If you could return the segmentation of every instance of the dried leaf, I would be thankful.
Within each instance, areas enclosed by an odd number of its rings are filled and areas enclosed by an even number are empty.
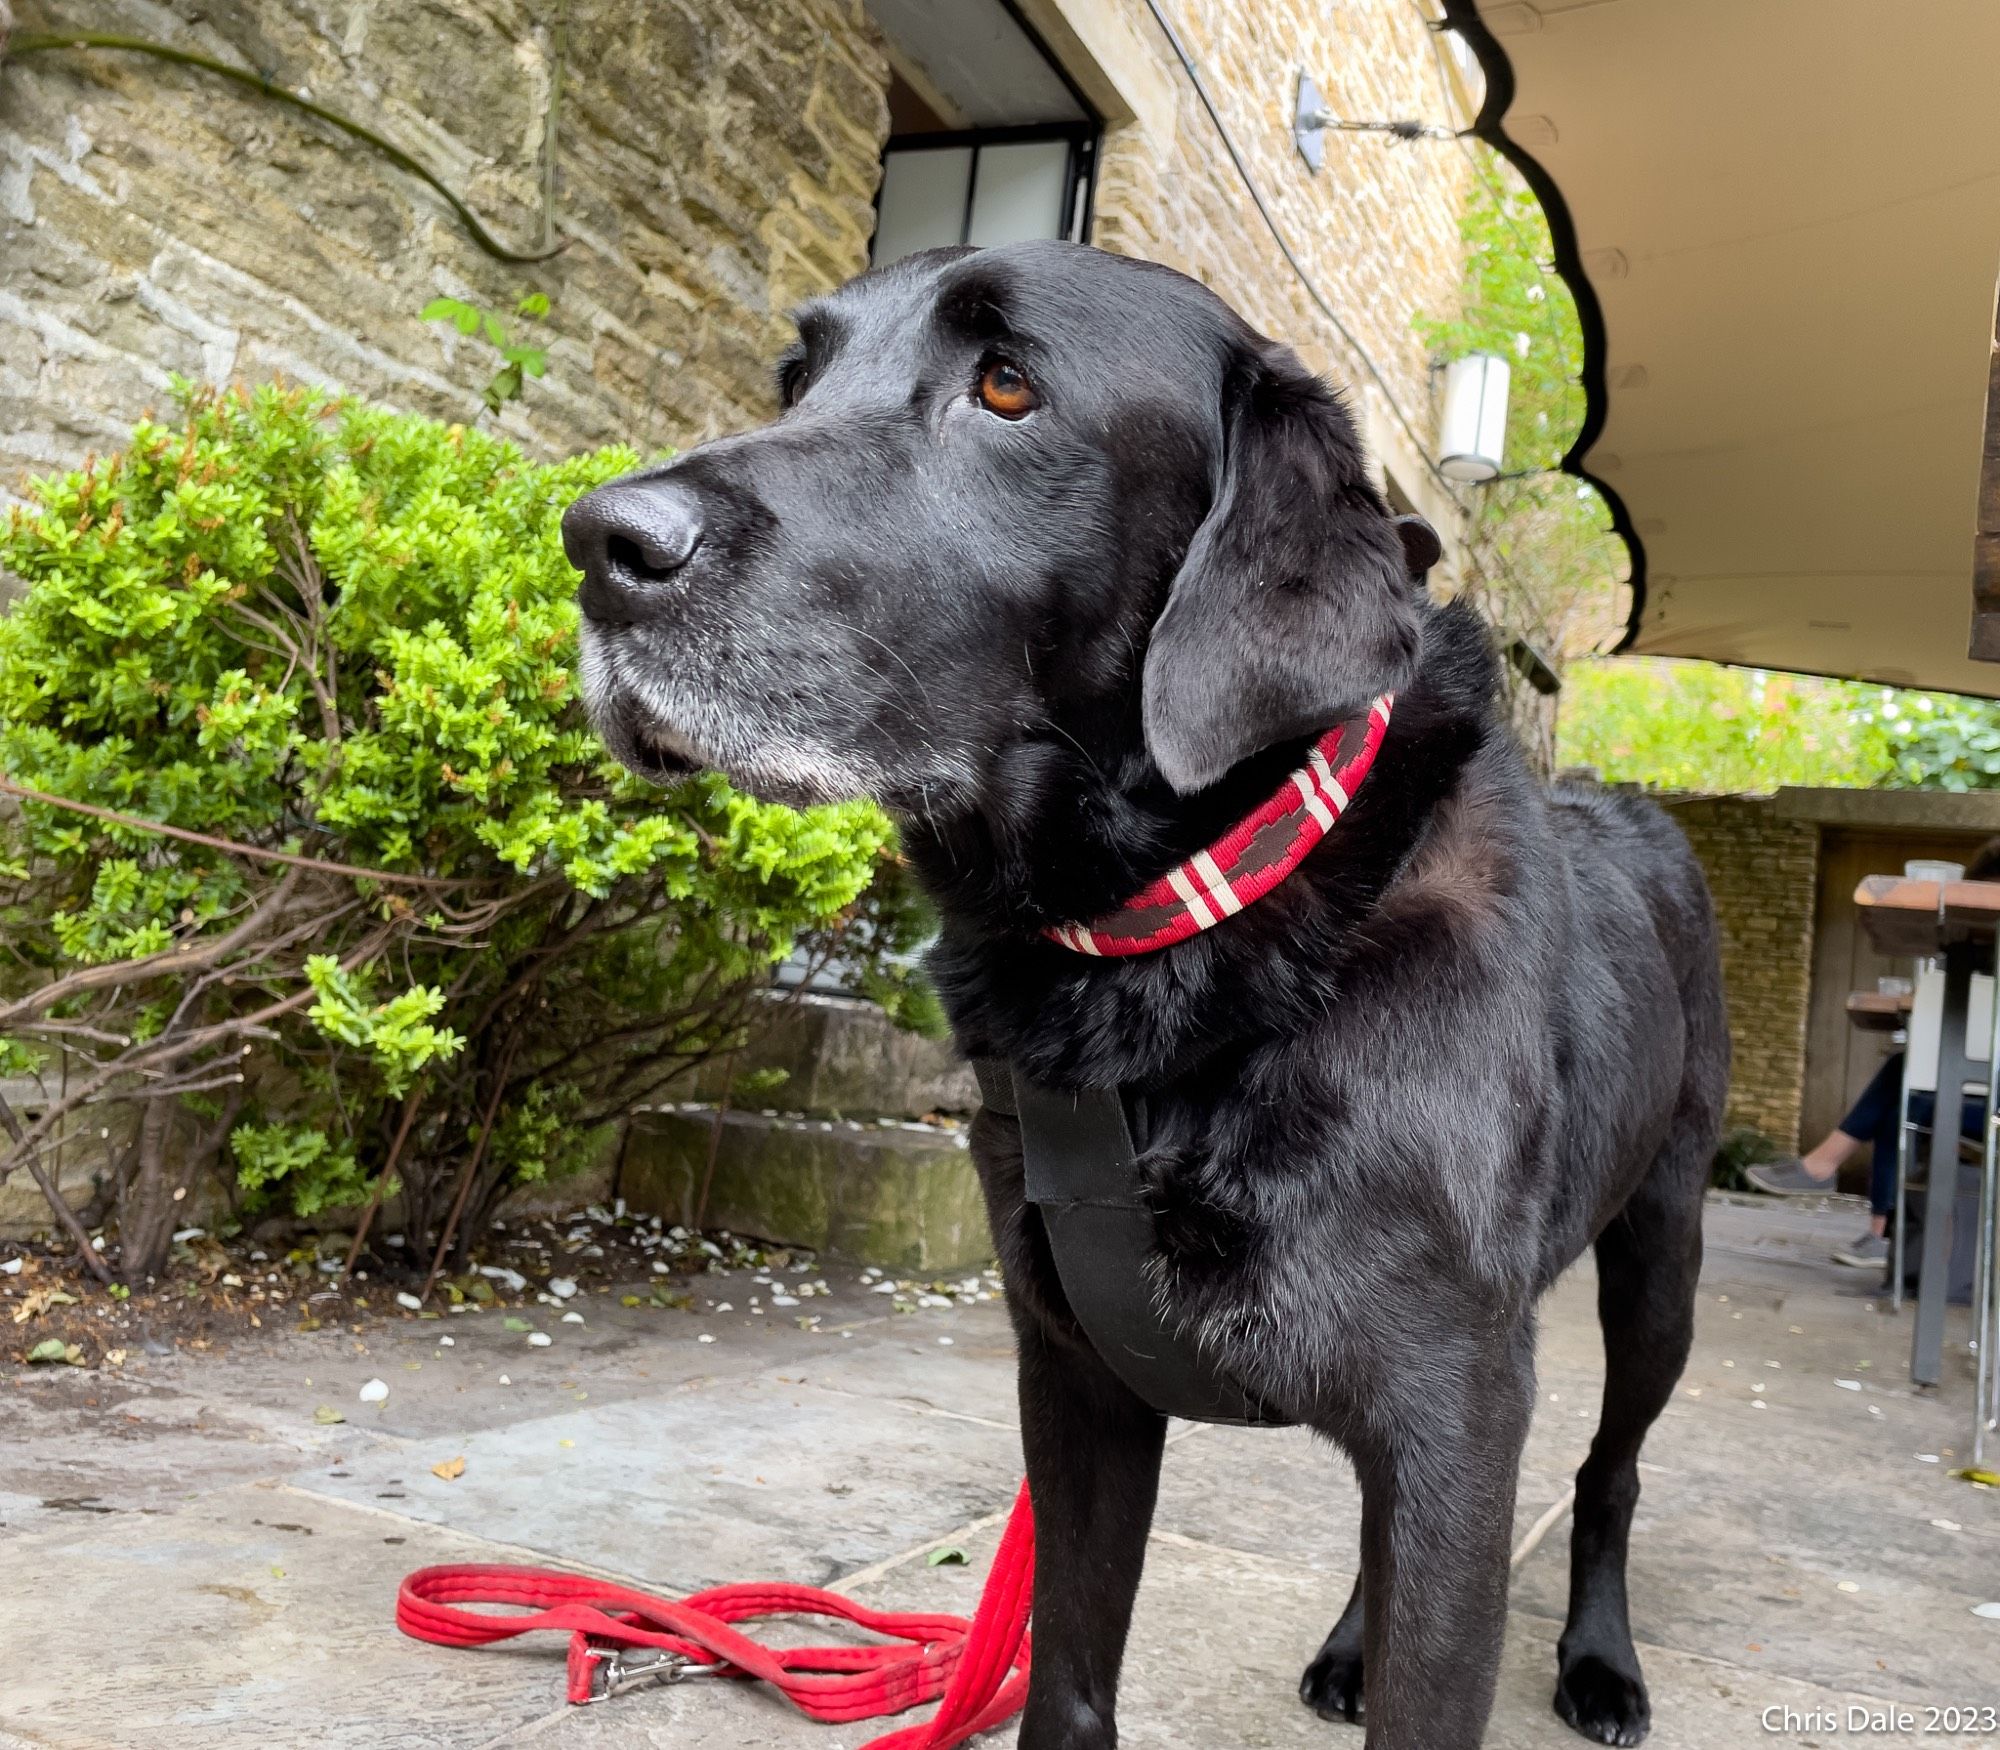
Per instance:
[[[30,1292],[13,1310],[13,1322],[19,1324],[39,1316],[53,1305],[78,1305],[77,1298],[58,1287],[52,1285]]]
[[[432,1474],[446,1481],[454,1481],[464,1474],[467,1461],[463,1455],[458,1455],[430,1466]]]
[[[331,1405],[322,1404],[317,1406],[313,1414],[313,1420],[319,1425],[331,1425],[344,1423],[345,1415]]]

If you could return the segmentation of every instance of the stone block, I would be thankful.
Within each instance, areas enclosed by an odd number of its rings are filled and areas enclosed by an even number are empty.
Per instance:
[[[634,1114],[618,1186],[629,1206],[688,1226],[695,1222],[714,1141],[714,1170],[704,1214],[705,1223],[774,1242],[810,1247],[831,1259],[926,1276],[959,1272],[991,1260],[993,1249],[963,1130],[730,1112],[722,1118],[719,1142],[714,1138],[715,1108],[689,1105]]]
[[[731,1064],[717,1058],[705,1066],[688,1089],[695,1099],[718,1102],[732,1077],[738,1085],[753,1072],[783,1071],[785,1081],[743,1104],[845,1118],[917,1118],[933,1112],[965,1115],[978,1108],[978,1091],[971,1068],[949,1040],[937,1040],[894,1026],[876,1004],[847,998],[813,995],[777,999],[753,1040]]]

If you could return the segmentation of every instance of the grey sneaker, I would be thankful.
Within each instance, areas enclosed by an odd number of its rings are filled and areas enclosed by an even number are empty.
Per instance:
[[[1886,1236],[1865,1231],[1862,1235],[1847,1246],[1832,1254],[1833,1262],[1853,1268],[1868,1270],[1881,1270],[1887,1267],[1891,1253],[1890,1244]]]
[[[1776,1196],[1823,1196],[1832,1194],[1836,1188],[1836,1178],[1832,1175],[1822,1179],[1815,1177],[1805,1169],[1799,1156],[1755,1164],[1745,1168],[1745,1178],[1757,1189]]]

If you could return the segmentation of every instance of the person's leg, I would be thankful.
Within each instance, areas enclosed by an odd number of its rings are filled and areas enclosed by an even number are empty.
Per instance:
[[[1759,1164],[1746,1169],[1746,1177],[1757,1188],[1776,1195],[1820,1195],[1832,1189],[1839,1171],[1859,1148],[1874,1145],[1875,1171],[1879,1171],[1884,1139],[1889,1150],[1892,1200],[1894,1147],[1901,1100],[1903,1054],[1897,1051],[1886,1058],[1838,1126],[1808,1152],[1796,1158]]]
[[[1895,1207],[1897,1167],[1902,1112],[1892,1108],[1877,1126],[1872,1141],[1869,1197],[1871,1211],[1869,1227],[1854,1241],[1832,1254],[1835,1262],[1855,1268],[1871,1270],[1883,1269],[1889,1260],[1888,1226]],[[1926,1127],[1932,1118],[1935,1097],[1923,1090],[1913,1090],[1909,1099],[1909,1122]],[[1901,1054],[1891,1060],[1900,1071]]]
[[[1869,1196],[1871,1213],[1875,1233],[1885,1232],[1887,1219],[1893,1211],[1895,1202],[1899,1139],[1893,1130],[1886,1135],[1877,1135],[1872,1144]]]
[[[1886,1057],[1841,1122],[1839,1129],[1856,1138],[1873,1139],[1885,1133],[1892,1134],[1899,1115],[1905,1054],[1899,1050]]]

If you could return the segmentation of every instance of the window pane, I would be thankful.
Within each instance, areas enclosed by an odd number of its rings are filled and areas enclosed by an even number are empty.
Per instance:
[[[1029,239],[1056,239],[1066,235],[1068,215],[1062,209],[1071,146],[1064,139],[981,147],[968,242],[990,247]]]
[[[970,147],[895,149],[885,155],[883,179],[878,205],[878,223],[871,256],[873,266],[881,266],[923,249],[960,243],[973,154]]]

